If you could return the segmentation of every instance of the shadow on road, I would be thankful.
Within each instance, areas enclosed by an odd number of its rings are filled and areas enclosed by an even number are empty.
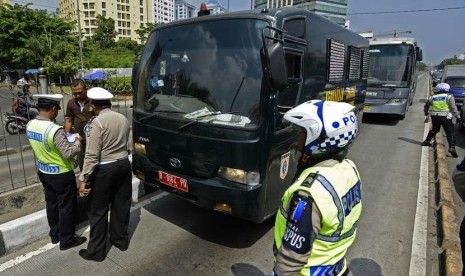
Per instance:
[[[242,263],[236,263],[231,266],[231,270],[234,276],[262,276],[269,275],[264,273],[261,270],[254,266],[250,264]]]
[[[398,140],[404,141],[412,144],[421,145],[421,143],[424,141],[420,141],[409,138],[403,137],[398,137]]]
[[[349,268],[352,275],[357,276],[363,276],[367,275],[374,276],[382,276],[382,270],[379,264],[374,261],[375,260],[364,258],[355,258],[350,261],[350,263]]]
[[[393,115],[392,116],[383,114],[363,114],[362,121],[362,123],[372,124],[383,125],[389,125],[394,126],[398,124],[399,121],[400,120]]]
[[[265,221],[261,224],[257,224],[210,210],[204,209],[177,197],[173,195],[168,195],[144,207],[147,211],[180,227],[194,235],[205,240],[231,248],[247,248],[251,246],[270,230],[274,224],[274,216]]]

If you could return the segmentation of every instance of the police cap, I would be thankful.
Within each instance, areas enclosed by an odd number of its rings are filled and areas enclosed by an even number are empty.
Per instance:
[[[64,97],[60,94],[35,94],[31,97],[38,100],[37,106],[40,108],[49,108],[53,106],[56,106],[59,110],[61,109],[60,104],[60,103],[63,98]]]
[[[107,90],[103,88],[99,87],[93,87],[87,91],[87,97],[92,100],[95,101],[105,101],[109,100],[113,98],[113,95]]]

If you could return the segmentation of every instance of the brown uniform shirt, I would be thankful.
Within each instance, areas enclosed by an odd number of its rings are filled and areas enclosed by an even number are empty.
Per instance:
[[[110,109],[107,108],[100,111],[99,115],[90,121],[90,129],[88,133],[86,133],[87,137],[86,151],[83,168],[79,178],[80,181],[87,182],[89,177],[92,173],[97,165],[102,162],[109,162],[128,157],[128,140],[130,129],[130,124],[125,116]]]
[[[94,116],[94,113],[91,106],[89,98],[84,101],[84,107],[82,111],[80,106],[77,100],[73,98],[73,99],[69,100],[67,104],[65,116],[67,118],[72,118],[75,133],[77,133],[85,139],[85,135],[83,130],[88,121]]]

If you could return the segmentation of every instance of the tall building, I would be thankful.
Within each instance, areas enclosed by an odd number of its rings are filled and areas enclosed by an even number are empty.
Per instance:
[[[60,15],[65,18],[70,20],[77,21],[78,17],[77,11],[79,10],[79,15],[81,31],[84,38],[91,36],[95,33],[96,27],[96,16],[101,15],[107,18],[112,18],[115,22],[115,29],[117,33],[116,39],[129,38],[138,41],[139,37],[136,32],[140,27],[144,27],[147,22],[168,22],[174,20],[174,0],[60,0],[59,5]]]
[[[193,5],[184,0],[176,0],[175,3],[175,20],[185,19],[195,17],[197,13],[196,12],[196,7]]]
[[[342,26],[348,26],[348,22],[346,22],[347,12],[347,4],[348,0],[332,0],[328,1],[320,0],[255,0],[254,5],[255,8],[277,8],[285,6],[291,6],[300,7],[314,12],[325,17],[338,24]]]
[[[153,10],[153,21],[151,22],[158,23],[166,23],[174,21],[175,5],[175,0],[143,0],[148,2],[149,3],[153,3],[153,7],[150,8]]]

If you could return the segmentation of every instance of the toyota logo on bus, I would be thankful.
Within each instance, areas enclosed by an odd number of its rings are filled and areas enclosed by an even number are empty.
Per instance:
[[[175,168],[177,168],[181,167],[181,161],[177,158],[174,157],[170,159],[170,165]]]

